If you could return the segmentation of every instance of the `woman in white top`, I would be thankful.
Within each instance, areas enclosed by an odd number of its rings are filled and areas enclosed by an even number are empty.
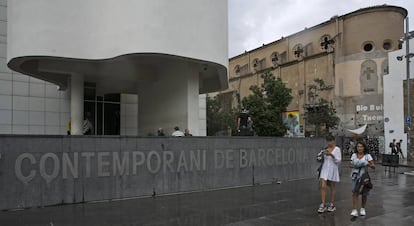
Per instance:
[[[320,173],[321,197],[321,203],[318,212],[321,213],[325,212],[327,209],[330,213],[336,210],[336,208],[334,204],[335,200],[335,192],[336,194],[335,184],[340,181],[339,174],[339,165],[341,161],[341,152],[340,148],[336,146],[335,142],[335,138],[331,135],[326,137],[328,147],[325,150],[324,154],[324,158],[322,168]],[[326,190],[327,184],[330,188],[331,194],[331,201],[328,207],[325,203]]]
[[[357,188],[357,181],[368,169],[368,167],[375,169],[375,165],[372,156],[368,153],[368,149],[365,143],[361,141],[358,141],[356,147],[356,152],[352,154],[351,159],[350,165],[349,165],[352,169],[352,175],[351,173],[352,181],[353,203],[353,209],[350,216],[357,217],[359,212],[357,211],[358,205],[358,197],[360,194]],[[367,200],[368,193],[366,192],[361,194],[362,196],[362,206],[360,210],[360,215],[365,217],[366,213],[365,207]]]

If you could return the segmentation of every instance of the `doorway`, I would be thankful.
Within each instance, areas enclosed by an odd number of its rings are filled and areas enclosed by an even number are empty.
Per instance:
[[[92,135],[120,135],[120,94],[106,94],[102,96],[96,96],[96,84],[92,83],[86,82],[84,88],[84,114],[87,119],[93,124],[93,128]]]

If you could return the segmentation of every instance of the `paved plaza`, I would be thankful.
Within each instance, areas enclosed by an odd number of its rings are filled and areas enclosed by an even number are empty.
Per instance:
[[[401,167],[396,169],[396,173],[385,172],[384,167],[379,166],[375,171],[371,171],[374,187],[369,198],[367,206],[367,216],[351,219],[349,215],[351,208],[351,198],[349,172],[344,163],[341,172],[341,182],[338,186],[337,199],[337,211],[333,213],[317,214],[317,208],[320,202],[317,178],[283,182],[273,184],[222,190],[166,196],[162,197],[134,199],[110,202],[89,203],[48,207],[4,212],[0,212],[0,225],[9,226],[21,225],[52,226],[76,225],[95,226],[136,226],[140,225],[151,226],[172,226],[176,225],[189,226],[212,226],[216,225],[239,226],[296,225],[333,225],[337,226],[348,225],[377,225],[391,226],[414,225],[414,176],[402,174],[414,170],[408,167]]]

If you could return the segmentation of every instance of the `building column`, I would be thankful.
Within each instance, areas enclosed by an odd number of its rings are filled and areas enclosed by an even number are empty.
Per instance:
[[[190,65],[185,63],[171,65],[165,65],[157,71],[157,75],[153,75],[148,77],[155,77],[157,80],[142,82],[138,86],[138,135],[145,136],[149,134],[156,134],[157,128],[163,128],[166,135],[170,137],[176,125],[183,131],[187,127],[194,136],[199,136],[199,76],[197,70]]]
[[[200,112],[199,97],[199,73],[195,67],[190,67],[190,71],[186,75],[187,83],[187,87],[185,87],[187,91],[187,126],[186,126],[194,136],[199,136],[200,132],[200,117],[199,110]],[[184,132],[184,130],[186,128],[182,128]]]
[[[71,134],[74,135],[82,135],[83,133],[84,108],[84,79],[83,75],[79,74],[72,74],[71,77],[70,89],[71,95],[71,110],[70,108],[71,116]]]

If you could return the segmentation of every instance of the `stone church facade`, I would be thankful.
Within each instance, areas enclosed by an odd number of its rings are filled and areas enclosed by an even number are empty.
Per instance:
[[[362,9],[340,16],[336,16],[320,24],[275,41],[229,59],[229,89],[218,93],[225,107],[235,107],[240,106],[241,100],[250,94],[249,86],[262,84],[260,76],[264,71],[270,70],[274,76],[281,78],[288,88],[292,89],[293,100],[288,108],[288,112],[298,112],[301,131],[310,131],[313,129],[304,120],[305,106],[312,103],[312,99],[309,93],[309,85],[315,84],[314,80],[318,78],[323,79],[327,85],[334,86],[332,90],[321,92],[320,96],[333,103],[340,119],[337,134],[344,135],[347,129],[354,129],[367,124],[367,135],[379,136],[383,134],[383,75],[388,74],[388,52],[400,49],[399,39],[404,35],[404,20],[407,15],[407,9],[395,6],[382,5]]]

